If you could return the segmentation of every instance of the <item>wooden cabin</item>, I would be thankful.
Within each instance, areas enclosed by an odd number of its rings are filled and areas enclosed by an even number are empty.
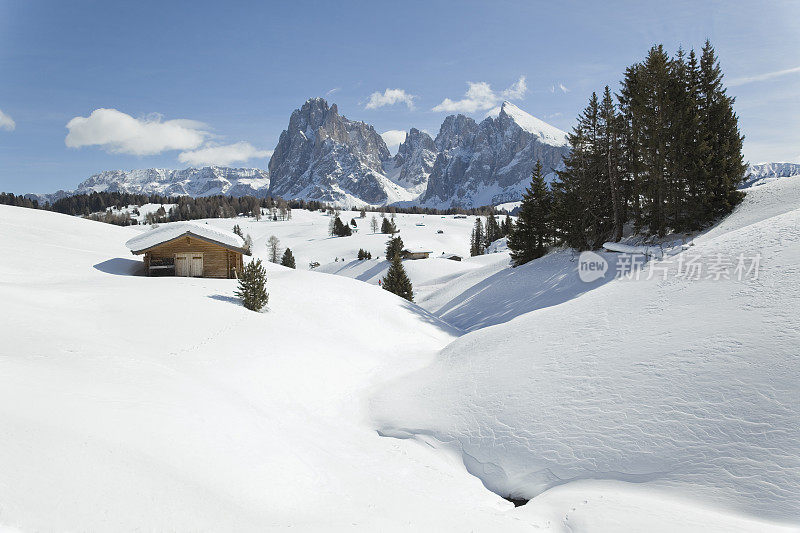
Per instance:
[[[238,278],[243,268],[244,241],[238,235],[203,224],[195,222],[178,222],[165,224],[129,240],[126,244],[134,255],[144,255],[144,265],[147,276],[170,275],[187,277]]]
[[[427,259],[432,252],[430,251],[419,250],[411,249],[403,249],[401,252],[401,257],[404,259]]]

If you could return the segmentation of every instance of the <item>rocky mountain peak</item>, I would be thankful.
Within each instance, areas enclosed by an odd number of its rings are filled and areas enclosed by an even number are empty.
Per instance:
[[[478,126],[476,122],[471,118],[461,114],[447,116],[444,120],[436,137],[435,142],[436,148],[441,151],[449,150],[458,146],[462,146],[469,143],[477,132]]]

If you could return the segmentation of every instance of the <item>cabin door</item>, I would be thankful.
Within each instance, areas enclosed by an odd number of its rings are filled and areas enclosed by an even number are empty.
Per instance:
[[[203,277],[203,253],[175,253],[175,275],[185,277]]]

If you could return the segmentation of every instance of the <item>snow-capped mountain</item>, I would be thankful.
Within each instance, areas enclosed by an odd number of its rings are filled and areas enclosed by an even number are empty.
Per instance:
[[[800,163],[776,162],[770,163],[762,163],[749,166],[746,178],[741,188],[749,187],[755,185],[759,185],[778,178],[800,175]]]
[[[177,169],[157,169],[117,170],[105,171],[91,176],[80,184],[74,191],[60,191],[51,194],[29,195],[39,200],[52,202],[61,198],[78,194],[89,194],[93,192],[121,192],[139,194],[157,194],[167,196],[189,195],[195,197],[218,195],[244,196],[248,195],[265,197],[269,186],[269,175],[267,171],[253,168],[234,168],[211,166],[212,167]]]
[[[420,204],[431,207],[476,206],[519,200],[524,189],[529,183],[533,166],[538,159],[548,174],[561,166],[563,157],[569,150],[566,133],[528,114],[509,102],[504,102],[496,117],[488,117],[478,124],[471,118],[461,115],[446,117],[434,143],[439,152],[426,189],[419,199]]]
[[[569,150],[565,133],[506,102],[491,116],[479,123],[463,114],[446,117],[435,140],[425,132],[412,127],[393,158],[384,141],[372,125],[340,116],[336,104],[329,105],[323,98],[311,98],[293,112],[268,164],[268,170],[217,167],[193,168],[179,170],[153,169],[105,171],[85,179],[75,190],[27,195],[42,202],[51,202],[67,196],[102,191],[169,195],[207,196],[216,194],[266,196],[320,201],[341,206],[386,205],[400,202],[431,207],[473,207],[519,200],[530,179],[532,167],[538,158],[548,174],[561,165],[562,157]]]
[[[351,121],[340,115],[335,104],[329,107],[325,99],[310,99],[292,114],[288,129],[283,132],[270,162],[271,195],[289,198],[306,198],[345,205],[380,204],[408,201],[429,207],[474,206],[518,200],[529,181],[534,162],[539,158],[548,173],[560,166],[562,157],[569,149],[564,132],[528,114],[509,102],[504,103],[495,117],[488,117],[479,124],[465,115],[452,115],[445,119],[435,141],[427,134],[413,127],[392,159],[383,141],[372,127],[362,122]]]
[[[301,108],[292,113],[288,128],[283,131],[269,163],[271,182],[270,195],[288,198],[299,198],[322,201],[342,205],[356,205],[365,204],[381,205],[412,198],[410,193],[385,175],[383,165],[390,160],[391,155],[382,138],[373,127],[363,122],[352,121],[339,114],[336,104],[330,106],[323,98],[313,98],[305,102]]]
[[[399,147],[397,154],[389,161],[384,164],[384,169],[389,179],[408,190],[416,198],[426,190],[428,179],[432,171],[438,152],[433,139],[426,133],[415,128],[411,128],[404,141]]]

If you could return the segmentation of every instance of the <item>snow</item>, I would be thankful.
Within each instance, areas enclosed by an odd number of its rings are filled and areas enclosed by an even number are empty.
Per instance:
[[[650,263],[668,268],[667,278],[615,279],[612,274],[585,284],[576,274],[577,254],[564,249],[512,270],[505,241],[493,244],[488,255],[469,258],[469,236],[475,219],[399,214],[394,218],[406,246],[432,250],[431,259],[404,261],[418,305],[404,301],[376,286],[390,265],[382,256],[389,236],[370,232],[371,213],[342,212],[343,222],[355,218],[361,231],[351,237],[329,238],[326,214],[293,209],[291,220],[215,219],[190,223],[204,231],[228,233],[236,223],[253,236],[255,257],[266,258],[266,240],[274,234],[295,253],[298,271],[267,263],[270,303],[265,313],[249,313],[233,296],[236,280],[137,276],[143,266],[122,243],[149,238],[142,227],[119,227],[43,211],[0,206],[0,309],[0,479],[0,530],[303,530],[550,531],[796,531],[800,521],[800,435],[797,306],[800,297],[800,176],[750,188],[743,204],[681,254],[707,257],[762,254],[758,279],[691,280],[674,276],[680,254]],[[624,253],[598,252],[612,273],[622,266]],[[171,223],[154,230],[177,236],[186,223]],[[534,499],[518,509],[497,494]],[[355,261],[359,247],[371,252],[375,260]],[[448,253],[461,254],[463,262],[444,259]],[[307,272],[311,260],[323,265]]]
[[[682,253],[711,258],[761,257],[758,279],[688,279],[676,276],[677,258],[673,258],[667,278],[613,279],[551,305],[545,304],[504,323],[472,331],[447,346],[432,365],[395,381],[376,394],[372,412],[383,434],[419,440],[461,455],[468,470],[494,492],[530,499],[562,485],[566,491],[583,479],[620,485],[648,500],[646,508],[661,507],[660,498],[646,496],[652,488],[684,497],[689,504],[726,513],[736,510],[761,519],[799,524],[800,513],[800,413],[798,409],[800,367],[796,364],[800,335],[796,325],[800,289],[800,178],[789,178],[750,190],[743,204],[721,224],[695,240],[695,246]],[[502,288],[520,281],[516,269],[506,273],[484,300],[483,307],[498,313],[526,297],[510,298]],[[641,503],[618,498],[614,506],[620,514],[641,507]],[[691,519],[684,513],[678,516],[655,513],[644,519],[650,521]],[[557,254],[529,264],[529,275],[540,264],[559,263]],[[602,525],[598,514],[582,511],[584,521]],[[554,292],[579,283],[566,279],[552,285]],[[739,529],[766,530],[767,525],[739,524]],[[574,269],[557,275],[576,277]]]
[[[506,101],[502,105],[501,112],[503,111],[517,123],[522,128],[538,137],[543,143],[555,146],[568,146],[567,134],[561,130],[529,114],[510,102]]]
[[[269,312],[249,313],[232,297],[236,280],[131,276],[141,265],[122,244],[137,231],[135,227],[119,227],[48,212],[0,206],[0,245],[9,253],[0,258],[0,298],[2,305],[0,364],[0,529],[97,531],[144,530],[260,531],[293,527],[300,530],[522,530],[529,526],[506,501],[489,492],[454,458],[418,444],[379,437],[367,416],[367,397],[386,380],[427,364],[435,352],[453,339],[455,331],[429,314],[382,289],[342,277],[279,268],[269,273]]]
[[[129,239],[125,244],[130,250],[136,252],[147,249],[158,244],[169,241],[189,233],[215,241],[237,249],[244,247],[244,240],[231,231],[225,231],[205,223],[189,221],[187,222],[177,222],[159,225],[156,229],[151,229],[142,234]]]

